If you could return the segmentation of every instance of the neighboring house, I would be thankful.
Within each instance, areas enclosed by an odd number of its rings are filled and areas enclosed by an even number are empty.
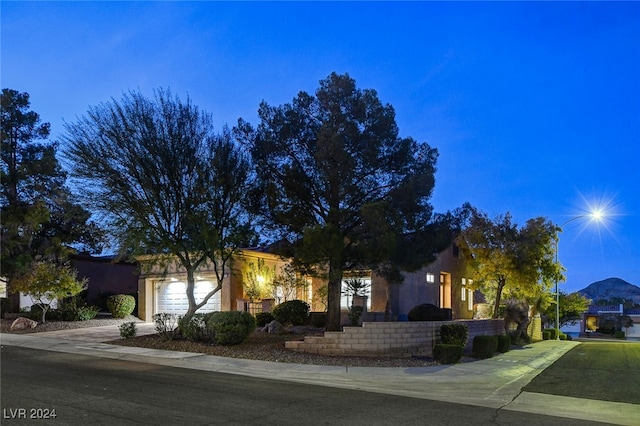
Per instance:
[[[626,335],[628,340],[640,340],[640,308],[632,308],[624,311],[624,313],[630,317],[633,322],[633,327],[626,328]]]
[[[640,308],[624,308],[623,304],[616,305],[609,305],[605,306],[601,305],[590,305],[587,310],[583,315],[582,321],[580,321],[581,327],[580,333],[587,333],[598,332],[600,325],[600,319],[602,315],[627,315],[632,319],[634,326],[626,329],[627,339],[634,340],[640,340]]]
[[[453,319],[473,319],[474,302],[472,286],[473,280],[466,276],[463,255],[453,244],[437,256],[437,260],[415,272],[405,272],[403,284],[389,286],[384,278],[367,271],[349,271],[344,274],[343,290],[348,279],[358,279],[367,284],[366,303],[366,312],[363,319],[367,321],[383,321],[388,296],[390,300],[392,320],[406,320],[408,312],[415,306],[424,303],[430,303],[443,308],[451,309]],[[225,270],[222,288],[198,312],[245,310],[252,312],[268,311],[275,304],[294,298],[308,302],[312,311],[325,311],[324,304],[318,296],[320,288],[327,285],[326,280],[316,277],[306,277],[307,287],[295,290],[295,294],[285,294],[287,289],[271,288],[262,293],[268,296],[258,300],[251,300],[247,297],[246,272],[250,263],[262,262],[277,274],[289,263],[287,259],[256,249],[243,249]],[[160,312],[184,314],[189,306],[186,296],[186,274],[177,267],[172,267],[164,273],[159,269],[141,273],[138,282],[139,317],[146,321],[152,321],[153,315]],[[209,265],[198,269],[195,291],[196,300],[201,301],[216,285],[215,271]],[[347,312],[353,301],[343,292],[341,303],[343,314],[343,323],[347,323]]]

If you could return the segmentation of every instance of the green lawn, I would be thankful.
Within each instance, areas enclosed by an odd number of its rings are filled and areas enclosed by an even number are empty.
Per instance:
[[[566,354],[534,379],[530,384],[525,387],[523,391],[618,402],[640,404],[640,343],[596,342],[584,342]]]

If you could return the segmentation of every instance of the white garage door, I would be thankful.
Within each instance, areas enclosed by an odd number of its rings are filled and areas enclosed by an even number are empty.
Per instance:
[[[179,315],[183,315],[188,310],[188,302],[186,292],[186,282],[176,281],[168,281],[158,284],[156,292],[156,313],[171,313]],[[195,283],[194,294],[197,303],[203,300],[204,298],[215,286],[212,281],[199,281]],[[203,313],[207,312],[220,311],[220,290],[209,299],[206,305],[199,309],[197,312]]]

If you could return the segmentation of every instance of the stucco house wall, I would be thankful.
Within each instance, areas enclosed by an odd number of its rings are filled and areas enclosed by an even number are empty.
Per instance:
[[[219,311],[226,311],[239,310],[239,303],[246,299],[244,292],[244,272],[248,263],[256,262],[260,259],[264,260],[266,266],[270,268],[276,267],[276,273],[280,273],[280,268],[286,264],[286,260],[272,254],[261,252],[257,250],[245,249],[234,256],[225,269],[221,290],[214,297],[219,299]],[[154,314],[158,313],[158,291],[163,284],[171,280],[180,281],[186,281],[186,272],[175,262],[171,262],[166,271],[158,267],[142,272],[138,280],[139,318],[145,321],[152,321]],[[197,270],[196,275],[203,280],[218,285],[214,267],[211,263],[207,263]],[[140,261],[144,263],[145,259],[141,257]]]
[[[403,272],[404,280],[401,284],[392,286],[392,300],[391,307],[394,318],[404,319],[412,308],[420,304],[429,303],[444,308],[451,308],[453,319],[473,319],[473,292],[470,288],[473,279],[466,272],[466,263],[463,255],[456,245],[452,244],[437,256],[434,262],[414,272]],[[462,294],[464,289],[464,301]]]

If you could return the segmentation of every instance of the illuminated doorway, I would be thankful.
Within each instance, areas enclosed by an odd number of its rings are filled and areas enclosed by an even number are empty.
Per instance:
[[[451,274],[447,273],[442,273],[441,271],[440,276],[440,308],[446,308],[451,309]]]

